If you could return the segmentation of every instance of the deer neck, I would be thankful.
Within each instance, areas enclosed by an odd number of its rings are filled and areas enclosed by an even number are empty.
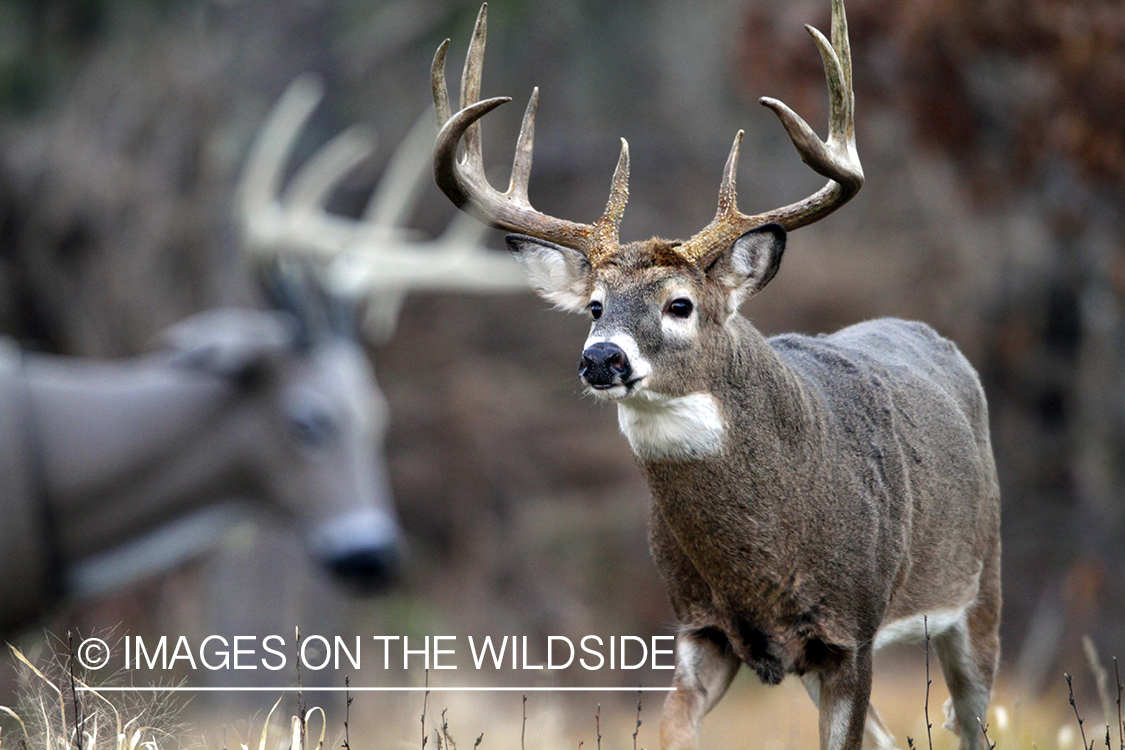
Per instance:
[[[685,455],[684,451],[667,450],[660,455],[636,452],[635,431],[631,441],[654,499],[654,516],[668,533],[654,542],[654,555],[676,577],[681,564],[687,565],[710,586],[720,613],[737,601],[761,603],[760,611],[772,611],[768,599],[786,590],[786,580],[799,564],[792,546],[778,546],[777,539],[802,539],[815,521],[791,508],[821,482],[821,469],[825,467],[826,417],[811,386],[778,356],[763,336],[742,318],[728,323],[724,345],[714,348],[707,376],[707,388],[694,401],[712,405],[716,450]],[[679,416],[671,409],[663,416],[670,421]],[[738,574],[732,577],[725,573],[737,564]]]
[[[640,463],[715,461],[728,461],[752,444],[754,450],[815,439],[820,422],[815,400],[811,398],[803,381],[777,355],[762,335],[744,318],[735,315],[716,339],[708,356],[698,363],[703,371],[697,380],[698,388],[686,394],[674,396],[645,391],[618,403],[619,425]]]
[[[28,364],[29,384],[47,494],[58,522],[59,545],[70,562],[110,548],[130,533],[234,491],[241,442],[236,435],[235,387],[220,377],[171,366],[159,356],[123,364],[72,362],[68,358],[36,357]]]

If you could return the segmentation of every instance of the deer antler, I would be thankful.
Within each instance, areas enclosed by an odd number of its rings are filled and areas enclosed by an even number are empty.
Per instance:
[[[410,290],[466,290],[488,292],[528,289],[525,276],[507,254],[490,250],[481,243],[487,228],[464,214],[458,215],[439,238],[425,242],[403,225],[414,208],[429,170],[434,127],[428,115],[419,119],[392,158],[359,221],[329,213],[324,205],[343,176],[371,154],[375,139],[370,130],[355,126],[338,135],[302,166],[283,191],[281,186],[284,167],[300,132],[322,97],[322,85],[310,75],[295,78],[274,108],[255,140],[240,180],[238,205],[244,246],[257,260],[299,260],[316,264],[328,292],[345,300],[369,295],[369,320],[383,337],[393,330],[403,296]]]
[[[271,258],[283,250],[308,255],[333,256],[350,243],[355,231],[354,222],[325,212],[324,206],[332,190],[342,177],[371,154],[375,144],[374,133],[356,125],[337,136],[300,170],[282,194],[281,189],[283,169],[303,126],[322,97],[322,84],[312,75],[302,75],[293,81],[279,100],[253,143],[238,185],[238,213],[242,224],[243,246],[253,254]]]
[[[843,0],[832,0],[831,43],[816,28],[806,25],[821,53],[831,100],[828,142],[821,141],[805,121],[783,103],[765,96],[759,101],[777,114],[803,161],[817,172],[829,178],[829,182],[817,192],[801,201],[757,215],[747,216],[738,211],[736,201],[736,176],[743,130],[737,134],[724,169],[715,218],[700,232],[676,249],[679,254],[695,263],[727,248],[741,234],[754,227],[773,222],[792,230],[812,223],[828,215],[852,198],[862,186],[864,177],[856,148],[854,128],[854,93],[852,87],[851,55]]]
[[[481,8],[466,59],[462,81],[461,110],[451,115],[444,70],[448,39],[438,48],[431,71],[435,112],[440,130],[435,147],[434,172],[438,185],[454,203],[498,227],[535,236],[584,252],[595,265],[619,248],[617,230],[628,194],[628,148],[624,139],[609,201],[602,218],[593,226],[561,220],[535,211],[527,200],[527,185],[531,162],[532,140],[538,89],[533,92],[521,128],[509,189],[502,194],[489,184],[484,174],[478,120],[511,98],[503,97],[478,101],[485,37],[486,5]],[[736,203],[736,177],[742,130],[737,134],[724,170],[716,216],[704,229],[675,250],[691,262],[699,262],[728,247],[743,231],[773,221],[790,230],[815,222],[848,201],[862,187],[864,176],[856,149],[854,131],[854,98],[851,80],[851,60],[843,0],[832,0],[831,42],[812,26],[806,26],[820,50],[832,101],[828,141],[821,141],[809,126],[784,103],[766,96],[759,101],[776,112],[803,161],[830,180],[822,189],[800,202],[750,217],[738,211]],[[465,145],[465,156],[459,161],[455,153],[462,139]]]
[[[509,187],[502,193],[490,185],[484,173],[479,121],[486,113],[511,100],[506,96],[479,101],[479,94],[486,33],[487,4],[483,4],[478,15],[462,75],[460,111],[451,115],[445,73],[445,60],[450,40],[443,41],[435,54],[431,74],[435,114],[440,130],[434,148],[434,175],[438,185],[453,202],[496,227],[545,239],[584,252],[593,263],[619,248],[618,229],[628,196],[629,155],[627,142],[623,139],[620,157],[614,173],[610,197],[602,217],[592,225],[563,220],[539,212],[531,206],[527,194],[532,158],[534,123],[538,94],[537,87],[532,93],[519,134]],[[459,160],[456,156],[458,145],[464,141],[464,157]]]

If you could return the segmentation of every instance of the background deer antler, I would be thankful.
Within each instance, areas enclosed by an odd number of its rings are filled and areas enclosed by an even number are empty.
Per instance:
[[[430,173],[434,126],[429,113],[419,119],[393,156],[360,219],[356,220],[328,212],[325,205],[342,178],[371,154],[375,147],[375,135],[366,127],[356,125],[340,133],[305,163],[283,189],[281,176],[299,135],[321,98],[323,86],[311,75],[296,78],[278,101],[253,144],[238,187],[238,213],[245,251],[258,263],[300,261],[315,268],[328,293],[350,301],[366,297],[368,333],[378,340],[390,338],[405,294],[413,289],[494,292],[528,289],[526,279],[508,254],[490,250],[481,242],[489,227],[460,212],[439,237],[426,241],[419,232],[405,226]]]

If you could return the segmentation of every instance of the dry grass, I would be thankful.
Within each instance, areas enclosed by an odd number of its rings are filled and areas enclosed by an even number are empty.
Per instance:
[[[34,664],[17,648],[9,646],[20,671],[21,689],[16,707],[0,706],[0,713],[12,720],[16,728],[15,737],[0,735],[0,749],[5,743],[26,750],[159,750],[163,748],[180,747],[185,728],[177,721],[178,707],[159,694],[140,700],[135,694],[115,694],[113,699],[89,686],[80,675],[71,670],[67,657],[56,657],[41,669]]]
[[[527,696],[525,721],[523,696],[517,693],[444,693],[436,690],[429,695],[426,710],[427,739],[424,750],[490,749],[555,750],[654,750],[659,747],[658,730],[661,693],[645,693],[642,698],[641,725],[637,726],[637,694],[562,693],[534,693]],[[810,750],[819,747],[816,712],[799,680],[789,679],[777,687],[762,686],[750,673],[742,672],[715,710],[704,721],[702,748],[745,748],[749,750]],[[1079,731],[1062,686],[1037,701],[1026,701],[1008,685],[998,684],[988,718],[988,736],[998,750],[1080,750]],[[910,737],[916,750],[929,750],[925,722],[925,672],[917,651],[898,654],[878,662],[872,700],[903,750]],[[424,700],[420,693],[357,695],[350,711],[350,747],[354,750],[423,750],[418,723]],[[933,750],[957,750],[958,737],[942,727],[942,705],[948,696],[940,674],[934,674],[929,706]],[[325,698],[325,707],[342,734],[343,696]],[[1087,734],[1105,732],[1092,702],[1086,717]],[[218,723],[206,734],[218,738],[226,732]],[[226,743],[207,741],[207,747],[222,748]],[[293,747],[285,743],[272,745],[269,750]],[[1105,746],[1099,739],[1094,750]]]
[[[70,670],[67,662],[57,658],[42,671],[13,646],[9,648],[20,666],[23,685],[17,707],[0,706],[0,712],[16,726],[15,740],[0,733],[0,748],[15,747],[21,750],[168,750],[172,748],[207,747],[187,726],[177,721],[179,709],[159,693],[146,693],[138,700],[136,694],[116,692],[110,693],[92,688]],[[274,718],[284,696],[277,699],[259,726],[252,722],[250,732],[235,746],[245,750],[282,750],[322,750],[326,747],[341,746],[339,742],[326,744],[329,728],[325,713],[319,706],[305,709],[298,698],[298,712],[284,721]]]
[[[12,747],[34,750],[80,750],[74,729],[77,713],[82,750],[162,750],[187,746],[229,750],[323,750],[327,748],[415,750],[518,748],[525,750],[641,750],[657,748],[661,693],[643,693],[638,713],[638,693],[465,693],[445,692],[354,695],[349,707],[343,694],[305,693],[325,706],[308,708],[290,693],[276,700],[263,718],[233,719],[199,705],[190,709],[196,730],[176,722],[176,710],[159,700],[125,702],[130,694],[87,692],[76,708],[64,662],[42,671],[13,649],[26,679],[19,705],[0,709],[6,716],[0,750]],[[798,679],[791,679],[774,688],[763,686],[744,671],[704,724],[702,747],[777,750],[818,747],[816,712]],[[910,740],[915,750],[955,750],[958,738],[940,726],[947,693],[940,675],[934,674],[927,705],[925,670],[919,650],[903,650],[877,660],[873,701],[903,750]],[[1025,701],[1009,685],[998,685],[988,717],[988,736],[998,750],[1081,750],[1079,728],[1063,689],[1036,701]],[[1093,702],[1083,707],[1087,740],[1102,748],[1105,730],[1100,714],[1107,708]],[[926,707],[932,722],[932,746],[926,730]],[[1116,750],[1119,737],[1115,734],[1108,750]],[[419,726],[420,715],[426,732],[424,741]],[[85,686],[77,676],[74,685]]]

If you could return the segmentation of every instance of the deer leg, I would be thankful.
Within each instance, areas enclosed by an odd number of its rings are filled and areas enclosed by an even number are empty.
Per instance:
[[[998,560],[986,566],[982,574],[981,587],[977,598],[960,621],[932,639],[951,697],[945,705],[946,722],[942,726],[960,735],[960,750],[980,750],[983,746],[983,725],[986,715],[999,656],[999,612],[1000,606],[999,567]]]
[[[896,742],[894,736],[885,725],[874,705],[869,702],[865,726],[865,735],[870,747],[880,750],[896,750]]]
[[[874,705],[869,700],[865,726],[865,739],[864,746],[877,750],[896,750],[896,742],[894,736],[885,725]],[[819,709],[820,703],[820,685],[818,676],[813,673],[807,673],[801,677],[806,690],[813,702]]]
[[[983,674],[978,663],[967,623],[963,621],[954,625],[932,640],[951,696],[945,705],[946,720],[943,726],[960,735],[960,750],[980,750],[982,737],[981,724],[984,720],[990,696],[991,679]]]
[[[683,633],[677,638],[675,674],[673,680],[674,692],[669,693],[662,710],[660,729],[661,747],[665,750],[694,750],[698,745],[699,734],[703,717],[724,696],[741,663],[730,648],[726,638],[721,632],[709,628]]]
[[[819,709],[820,750],[858,750],[862,747],[866,728],[879,747],[879,732],[888,737],[893,746],[893,738],[873,711],[869,711],[872,673],[872,647],[867,645],[834,667],[802,676],[802,680],[810,696]]]

